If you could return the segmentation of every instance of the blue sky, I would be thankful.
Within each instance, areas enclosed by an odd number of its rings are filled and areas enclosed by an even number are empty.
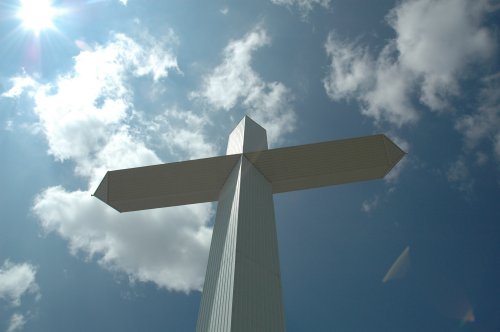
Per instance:
[[[46,12],[32,1],[0,1],[0,186],[0,331],[194,331],[216,204],[204,204],[120,214],[90,196],[107,170],[223,155],[229,133],[246,113],[266,128],[271,147],[289,146],[384,132],[409,153],[400,164],[383,180],[275,195],[275,203],[287,331],[498,331],[500,327],[500,235],[499,212],[500,122],[499,1],[452,0],[356,1],[324,0],[192,1],[101,0],[52,2],[52,18],[39,22]],[[407,247],[409,254],[403,257],[410,269],[383,283],[384,275]]]

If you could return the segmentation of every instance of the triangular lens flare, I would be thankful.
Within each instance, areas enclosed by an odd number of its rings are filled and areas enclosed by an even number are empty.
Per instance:
[[[381,282],[385,283],[392,280],[402,279],[407,273],[410,267],[410,261],[409,246],[407,246],[397,259],[392,265]]]

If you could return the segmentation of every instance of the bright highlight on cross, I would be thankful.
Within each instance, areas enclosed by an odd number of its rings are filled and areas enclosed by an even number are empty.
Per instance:
[[[23,26],[25,29],[33,31],[37,35],[43,30],[48,29],[52,29],[55,27],[53,21],[54,17],[57,15],[57,11],[52,5],[52,0],[21,0],[21,5],[17,15],[22,21]]]

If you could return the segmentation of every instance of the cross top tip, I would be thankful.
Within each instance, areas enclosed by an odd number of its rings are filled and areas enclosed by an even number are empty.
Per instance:
[[[228,155],[267,150],[268,148],[266,130],[246,114],[243,118],[231,133],[229,137],[226,154]]]

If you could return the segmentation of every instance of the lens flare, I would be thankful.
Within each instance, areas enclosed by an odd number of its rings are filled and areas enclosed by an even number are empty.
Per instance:
[[[382,281],[384,283],[388,282],[392,280],[402,279],[407,273],[410,268],[410,250],[409,246],[407,246],[390,268],[384,277]]]

